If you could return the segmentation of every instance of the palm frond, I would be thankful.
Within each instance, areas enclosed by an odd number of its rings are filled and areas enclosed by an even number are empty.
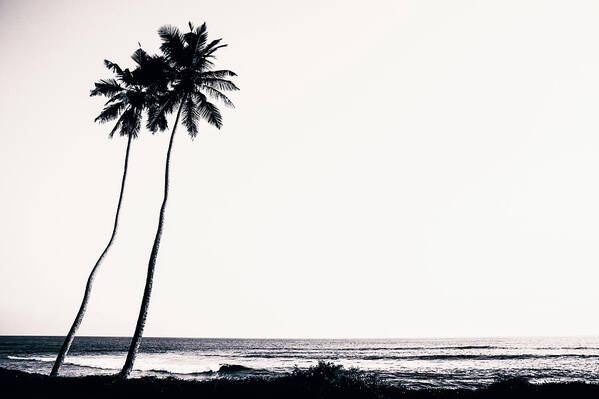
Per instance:
[[[95,83],[94,84],[95,88],[90,91],[90,96],[96,96],[100,95],[108,97],[112,97],[122,91],[123,89],[115,79],[102,79]]]
[[[227,106],[232,108],[236,108],[235,107],[232,101],[224,94],[218,90],[211,87],[210,86],[202,85],[201,88],[210,98],[221,101]]]
[[[188,96],[185,100],[182,111],[183,117],[182,121],[187,130],[191,137],[196,137],[198,130],[197,124],[201,116],[198,109],[197,105],[192,96]]]
[[[153,125],[153,129],[149,129],[152,133],[156,133],[157,131],[161,131],[161,132],[167,129],[168,127],[168,122],[166,117],[165,114],[159,114],[154,120]]]
[[[218,48],[227,46],[226,45],[216,46],[222,39],[218,39],[213,41],[209,45],[204,48],[199,48],[199,50],[195,51],[192,66],[193,66],[201,70],[205,70],[209,67],[213,65],[209,58],[213,58],[207,53],[213,54],[212,53],[215,46]]]
[[[200,73],[200,76],[204,78],[218,78],[235,77],[238,75],[232,71],[228,70],[214,70],[212,71],[208,71]]]
[[[138,48],[132,55],[131,57],[134,62],[139,66],[143,66],[148,59],[149,57],[147,53],[141,48]]]
[[[176,62],[180,62],[183,60],[185,51],[184,50],[184,40],[183,36],[179,30],[175,27],[168,25],[162,27],[157,31],[162,41],[160,48],[163,53],[172,60]]]
[[[114,126],[111,130],[109,134],[109,138],[112,138],[114,134],[120,126],[123,118],[124,112],[119,119],[117,121]]]
[[[206,78],[201,80],[201,82],[203,85],[211,87],[218,90],[225,91],[238,91],[239,89],[232,81],[224,79],[216,78]]]
[[[202,49],[203,53],[205,53],[212,50],[212,49],[222,41],[222,38],[220,38],[212,41]],[[225,44],[222,45],[217,47],[226,46],[228,46]]]
[[[131,71],[127,68],[128,69],[123,70],[121,76],[120,74],[120,78],[121,82],[127,85],[135,85],[136,81]]]
[[[94,119],[95,122],[104,123],[115,119],[121,112],[125,105],[121,102],[117,102],[104,107],[99,115]]]
[[[110,70],[115,73],[119,76],[122,75],[122,71],[123,72],[119,65],[110,61],[105,59],[104,62],[105,66]]]
[[[148,117],[146,127],[153,133],[165,130],[168,126],[167,118],[166,117],[168,113],[172,112],[173,108],[173,104],[167,96],[162,101],[159,99],[154,100],[148,107],[147,112]]]
[[[197,38],[197,40],[194,47],[194,53],[199,51],[202,50],[206,43],[207,39],[207,26],[205,22],[201,25],[201,26],[195,29],[195,34]]]
[[[197,63],[194,66],[195,69],[201,71],[207,71],[214,67],[214,63],[207,57],[201,57]]]
[[[211,58],[214,57],[213,54],[216,51],[221,48],[227,47],[229,45],[225,44],[219,45],[217,46],[218,43],[220,43],[221,39],[217,39],[210,43],[203,51],[203,56],[207,58]]]
[[[116,123],[112,129],[109,133],[109,138],[111,138],[113,137],[115,132],[117,131],[121,124],[121,119],[119,119]]]
[[[120,135],[125,136],[130,135],[135,138],[140,129],[142,116],[141,113],[141,109],[137,108],[128,108],[123,114],[121,120],[121,124]]]
[[[193,28],[193,24],[190,23],[191,31],[185,34],[184,38],[187,45],[188,56],[192,66],[200,64],[203,57],[202,54],[204,50],[204,47],[208,39],[207,34],[207,30],[206,23],[204,23],[199,27],[194,30]]]
[[[218,108],[213,104],[208,101],[204,95],[199,93],[200,104],[198,108],[199,115],[209,123],[219,129],[222,127],[222,116]]]

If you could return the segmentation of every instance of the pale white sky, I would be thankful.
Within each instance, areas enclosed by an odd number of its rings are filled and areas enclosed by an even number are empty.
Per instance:
[[[146,332],[147,336],[250,337],[376,337],[598,334],[599,258],[599,2],[593,1],[190,1],[0,1],[0,135],[0,334],[65,334],[79,305],[86,277],[109,236],[120,182],[125,139],[106,139],[110,126],[92,123],[103,101],[87,96],[94,80],[110,76],[101,63],[104,57],[126,65],[139,40],[148,51],[158,51],[157,30],[162,25],[208,22],[209,32],[230,44],[220,54],[218,66],[236,70],[241,91],[232,96],[238,109],[225,112],[222,132],[204,124],[196,141],[179,132],[174,144],[171,192]],[[81,335],[132,335],[161,199],[166,134],[152,136],[144,132],[134,144],[119,234],[97,280]]]

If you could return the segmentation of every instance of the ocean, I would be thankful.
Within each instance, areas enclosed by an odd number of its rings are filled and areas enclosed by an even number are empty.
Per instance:
[[[591,338],[476,338],[454,339],[222,339],[200,338],[144,338],[137,359],[132,377],[148,376],[163,377],[172,376],[185,379],[236,378],[252,376],[274,376],[315,365],[320,361],[327,361],[349,368],[354,367],[373,374],[392,384],[400,384],[410,389],[433,388],[477,388],[507,377],[524,377],[535,383],[582,381],[599,383],[599,337]],[[124,362],[130,338],[118,337],[77,337],[61,371],[62,375],[116,374]],[[63,337],[47,336],[0,336],[0,367],[48,374],[62,342]]]

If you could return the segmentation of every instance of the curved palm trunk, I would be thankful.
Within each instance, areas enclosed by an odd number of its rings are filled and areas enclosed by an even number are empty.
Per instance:
[[[182,101],[175,120],[168,147],[166,159],[165,171],[164,194],[159,216],[159,220],[156,234],[149,261],[145,287],[135,331],[130,346],[125,363],[119,375],[119,377],[124,379],[128,377],[133,368],[136,355],[140,345],[143,332],[145,325],[152,289],[155,266],[161,238],[165,210],[168,196],[169,182],[169,168],[171,152],[173,140],[179,119],[184,101]]]
[[[83,299],[75,319],[65,339],[49,376],[57,376],[59,370],[62,365],[84,316],[90,296],[93,283],[96,273],[105,256],[112,244],[116,234],[121,206],[127,173],[129,156],[132,137],[133,136],[129,135],[127,145],[122,179],[118,203],[117,205],[112,234],[108,243],[93,267],[88,278]]]

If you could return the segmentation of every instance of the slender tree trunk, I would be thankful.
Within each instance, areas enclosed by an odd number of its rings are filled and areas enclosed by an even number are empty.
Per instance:
[[[118,203],[117,205],[112,234],[107,245],[96,262],[88,278],[83,299],[75,319],[65,339],[52,369],[50,376],[57,376],[60,368],[61,367],[73,341],[75,335],[81,323],[85,313],[91,292],[92,287],[96,273],[105,256],[112,244],[115,237],[118,225],[120,211],[122,202],[128,167],[128,162],[132,137],[130,134],[128,138],[121,185]]]
[[[169,169],[172,145],[175,133],[184,101],[183,99],[177,113],[170,139],[167,152],[165,168],[164,194],[159,216],[159,220],[156,234],[149,260],[145,287],[135,331],[130,346],[125,363],[119,375],[120,378],[126,379],[132,371],[137,352],[140,346],[148,311],[152,288],[156,261],[160,243],[163,226],[164,216],[168,196],[169,184]]]

